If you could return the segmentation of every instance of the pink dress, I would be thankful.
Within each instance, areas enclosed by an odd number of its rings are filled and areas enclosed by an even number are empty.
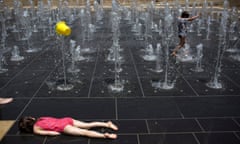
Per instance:
[[[69,117],[60,118],[48,117],[40,117],[36,122],[34,125],[35,126],[37,126],[43,129],[44,130],[55,131],[59,132],[63,132],[65,127],[68,125],[73,125],[73,119]]]

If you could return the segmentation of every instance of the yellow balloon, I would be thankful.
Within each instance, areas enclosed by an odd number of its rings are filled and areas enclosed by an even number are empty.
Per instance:
[[[71,28],[63,21],[61,21],[57,23],[55,29],[56,33],[60,35],[67,36],[69,36],[71,33]]]

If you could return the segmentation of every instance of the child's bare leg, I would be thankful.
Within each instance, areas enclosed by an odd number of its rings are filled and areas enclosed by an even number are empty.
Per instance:
[[[176,47],[171,54],[172,56],[176,56],[177,51],[183,47],[185,43],[186,39],[185,37],[180,37],[180,41],[179,45],[176,46]]]
[[[84,129],[83,129],[69,125],[67,125],[64,129],[64,133],[67,134],[77,136],[85,136],[95,138],[105,138],[116,139],[117,137],[117,135],[116,134],[104,133],[100,133],[95,131]]]
[[[104,122],[84,122],[76,120],[73,120],[73,125],[80,128],[89,129],[95,127],[103,127],[110,128],[114,130],[118,130],[118,127],[111,122],[112,121]]]
[[[180,43],[179,45],[176,46],[176,47],[171,54],[172,56],[176,56],[176,53],[181,47]]]

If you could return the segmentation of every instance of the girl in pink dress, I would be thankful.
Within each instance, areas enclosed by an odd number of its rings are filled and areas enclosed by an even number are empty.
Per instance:
[[[101,133],[88,129],[95,127],[103,127],[110,128],[114,130],[118,130],[118,127],[111,122],[112,121],[104,122],[90,122],[88,123],[76,120],[70,117],[59,118],[49,117],[41,117],[37,119],[33,117],[27,116],[29,117],[24,117],[19,120],[18,126],[20,131],[42,135],[48,135],[52,136],[59,135],[63,133],[76,136],[84,136],[96,138],[105,138],[116,139],[117,135],[116,134],[108,133]]]

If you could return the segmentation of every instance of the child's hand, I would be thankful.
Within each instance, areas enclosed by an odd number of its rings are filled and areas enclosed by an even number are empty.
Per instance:
[[[51,131],[50,130],[49,135],[56,136],[62,134],[60,133],[55,131]]]

